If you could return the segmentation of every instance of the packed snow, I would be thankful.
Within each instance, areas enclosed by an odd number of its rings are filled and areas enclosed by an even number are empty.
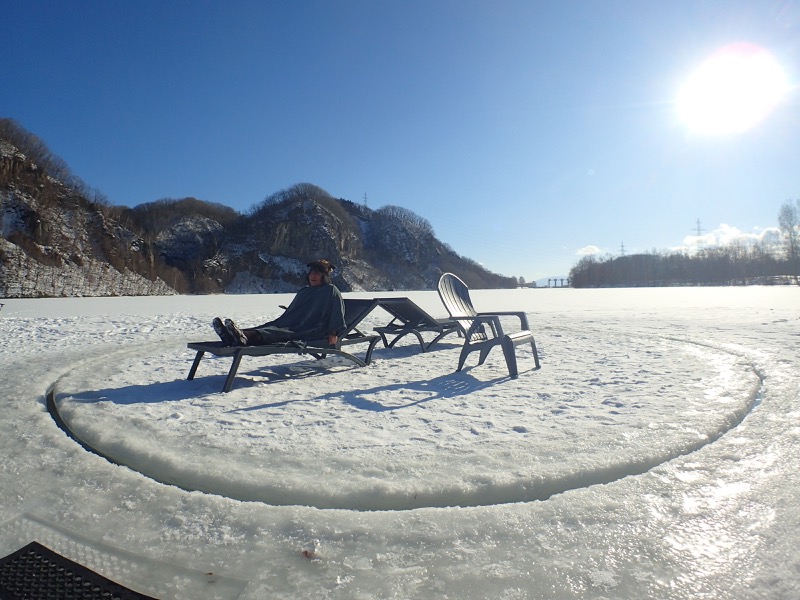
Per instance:
[[[186,379],[194,354],[185,343],[215,339],[209,323],[217,314],[251,326],[278,315],[291,294],[185,297],[7,300],[0,311],[0,371],[4,383],[0,473],[0,557],[35,540],[134,590],[163,599],[385,598],[800,598],[800,490],[797,466],[800,453],[800,287],[777,287],[595,290],[541,289],[472,292],[479,310],[525,310],[537,339],[542,369],[535,370],[530,345],[516,347],[520,378],[510,379],[499,347],[479,367],[474,353],[461,373],[455,372],[462,340],[452,334],[424,354],[410,335],[394,348],[377,347],[371,364],[361,369],[339,358],[284,355],[244,358],[231,393],[220,393],[231,359],[205,357],[194,380]],[[380,294],[407,296],[435,316],[446,316],[436,292]],[[48,389],[68,427],[93,453],[61,431],[46,408]],[[377,308],[361,329],[386,324],[391,317]]]

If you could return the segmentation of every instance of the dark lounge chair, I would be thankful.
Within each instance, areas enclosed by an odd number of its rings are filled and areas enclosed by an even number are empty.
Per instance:
[[[451,317],[459,326],[465,338],[458,365],[457,371],[461,370],[469,353],[479,351],[479,366],[484,363],[490,350],[498,345],[502,347],[510,377],[517,378],[518,372],[515,350],[516,346],[525,343],[531,343],[536,369],[540,368],[538,353],[533,335],[530,331],[526,314],[518,311],[488,312],[477,312],[471,301],[468,288],[461,279],[451,273],[444,273],[439,280],[438,291],[443,303]],[[500,316],[514,316],[520,319],[520,331],[513,333],[504,333],[501,323]]]
[[[385,347],[391,348],[402,338],[410,334],[417,338],[423,352],[428,351],[434,344],[447,335],[460,332],[459,325],[450,318],[438,319],[433,317],[408,298],[377,298],[378,305],[389,313],[393,318],[391,322],[384,326],[374,328],[380,335]],[[438,333],[430,342],[426,343],[421,334],[425,332]],[[388,336],[394,336],[392,340],[388,341]]]
[[[226,346],[222,341],[196,342],[187,344],[188,348],[197,351],[187,379],[194,379],[199,363],[206,352],[218,356],[231,356],[233,361],[222,389],[223,393],[231,390],[242,356],[264,356],[274,354],[292,354],[301,355],[308,354],[317,359],[325,358],[328,354],[340,356],[349,360],[358,366],[365,366],[370,363],[374,348],[380,338],[380,335],[367,335],[359,330],[358,326],[363,320],[378,304],[375,299],[344,299],[346,330],[340,337],[335,347],[329,346],[326,339],[291,342],[252,346]],[[356,344],[367,344],[367,348],[363,359],[343,350],[342,346],[349,346]]]
[[[157,600],[153,597],[144,595],[121,585],[33,540],[25,546],[0,560],[0,599],[62,599],[66,598],[85,599],[115,598],[121,600]]]

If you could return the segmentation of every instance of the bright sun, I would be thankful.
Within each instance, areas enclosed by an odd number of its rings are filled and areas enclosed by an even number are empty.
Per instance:
[[[753,44],[740,43],[726,46],[717,51],[701,65],[689,78],[678,93],[677,105],[680,118],[693,132],[707,134],[728,134],[746,131],[763,120],[783,98],[789,90],[787,78],[779,63],[767,50]]]

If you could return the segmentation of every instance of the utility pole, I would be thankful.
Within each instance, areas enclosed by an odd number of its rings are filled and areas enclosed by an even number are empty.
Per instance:
[[[623,258],[626,254],[624,243],[625,242],[621,242],[620,249],[620,256],[623,256]]]

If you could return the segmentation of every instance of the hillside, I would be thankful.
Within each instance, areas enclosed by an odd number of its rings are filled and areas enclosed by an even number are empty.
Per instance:
[[[303,283],[306,261],[325,256],[337,265],[335,283],[344,291],[433,289],[442,271],[454,271],[473,288],[515,287],[516,279],[494,274],[440,242],[428,221],[399,206],[387,206],[376,210],[333,196],[313,184],[301,183],[273,194],[243,215],[224,205],[192,198],[160,200],[131,208],[112,205],[72,174],[61,159],[50,154],[43,142],[10,119],[0,119],[0,297],[40,297],[168,294],[175,293],[250,293],[295,291]]]

